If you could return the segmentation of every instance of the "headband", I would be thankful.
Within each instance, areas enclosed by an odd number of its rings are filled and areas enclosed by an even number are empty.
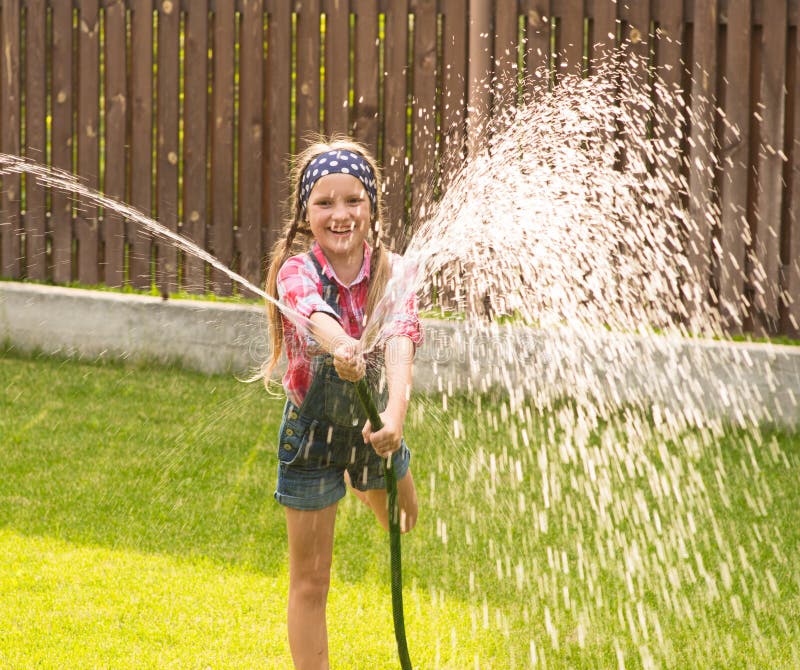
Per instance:
[[[332,150],[316,155],[306,167],[300,180],[300,197],[301,211],[305,211],[310,193],[317,181],[324,176],[334,173],[350,174],[361,181],[367,193],[371,203],[371,208],[374,213],[377,209],[377,184],[374,171],[366,159],[358,153],[348,150]]]

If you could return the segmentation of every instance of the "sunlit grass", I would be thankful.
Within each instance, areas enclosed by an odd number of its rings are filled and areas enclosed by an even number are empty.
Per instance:
[[[48,358],[20,357],[7,351],[0,359],[0,609],[0,667],[242,667],[291,668],[285,629],[286,539],[282,509],[271,499],[275,481],[274,445],[282,401],[266,394],[261,386],[171,369],[83,363]],[[639,640],[629,631],[628,608],[637,617],[613,566],[598,569],[595,582],[603,591],[608,618],[581,621],[577,605],[590,599],[586,582],[575,570],[563,576],[573,607],[553,607],[548,549],[569,545],[570,533],[592,533],[586,523],[543,531],[514,511],[518,490],[469,476],[469,463],[478,450],[499,456],[511,448],[506,431],[493,429],[486,416],[502,414],[487,398],[480,413],[472,403],[454,397],[446,413],[437,399],[417,397],[406,425],[423,512],[416,530],[403,538],[406,627],[415,668],[528,668],[532,657],[546,667],[617,667],[620,654],[629,667],[640,667]],[[752,498],[764,492],[748,491],[750,458],[733,433],[721,441],[718,453],[727,471],[728,499],[711,496],[720,530],[747,546],[751,572],[733,569],[730,585],[720,584],[721,598],[711,603],[690,587],[674,592],[698,613],[691,622],[677,612],[660,612],[662,664],[667,667],[797,667],[800,608],[800,518],[796,472],[800,461],[800,440],[789,432],[766,433],[777,446],[756,455],[770,495],[767,518],[753,510]],[[369,669],[397,667],[390,601],[388,539],[363,506],[350,495],[340,504],[329,610],[332,667]],[[517,555],[528,561],[522,574],[515,570]],[[715,465],[699,463],[711,482]],[[454,435],[453,418],[460,418],[459,436]],[[699,534],[710,533],[699,519]]]
[[[287,584],[285,531],[282,508],[273,501],[275,461],[271,451],[283,403],[256,385],[168,369],[80,363],[47,358],[18,358],[7,352],[0,360],[0,459],[3,464],[0,495],[0,667],[249,667],[288,668],[290,664],[284,619]],[[390,605],[388,538],[361,504],[349,496],[340,507],[329,616],[333,667],[372,669],[391,666],[397,658]],[[502,655],[503,643],[484,631],[468,631],[469,606],[453,596],[428,591],[431,581],[416,539],[433,534],[430,516],[403,542],[406,555],[406,616],[410,650],[419,667],[468,667],[479,650],[484,658]]]
[[[0,592],[3,596],[0,623],[3,631],[0,664],[4,667],[95,667],[140,668],[189,667],[285,669],[291,667],[284,620],[287,572],[281,567],[274,575],[202,558],[179,558],[167,553],[150,553],[71,543],[49,537],[28,536],[5,528],[0,531]],[[391,601],[384,584],[373,575],[355,581],[335,570],[329,609],[332,660],[334,667],[373,668],[391,667],[396,652],[391,623]],[[437,654],[436,630],[462,626],[469,613],[464,605],[452,600],[445,609],[431,609],[427,595],[409,590],[406,607],[411,632],[410,651],[421,667],[434,667]],[[441,667],[464,668],[479,644],[492,645],[491,639],[465,640],[454,655],[449,647],[438,650]]]

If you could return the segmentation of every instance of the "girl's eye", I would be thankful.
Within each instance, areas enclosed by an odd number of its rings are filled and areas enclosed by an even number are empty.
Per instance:
[[[348,202],[352,205],[357,205],[363,202],[363,198],[359,197],[351,197]]]

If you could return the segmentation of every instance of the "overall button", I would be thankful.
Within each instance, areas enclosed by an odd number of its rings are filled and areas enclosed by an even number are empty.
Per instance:
[[[298,414],[293,410],[289,412],[289,419],[291,420],[295,420],[298,418]]]
[[[288,443],[285,443],[281,446],[287,451],[291,451],[292,449],[292,445]]]
[[[289,428],[287,428],[285,432],[287,436],[293,436],[294,434],[294,433],[293,429]]]

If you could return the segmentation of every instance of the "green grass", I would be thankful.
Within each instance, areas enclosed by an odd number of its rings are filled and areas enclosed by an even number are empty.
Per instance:
[[[171,369],[85,363],[4,352],[0,364],[0,667],[229,668],[291,668],[284,620],[287,583],[285,529],[282,509],[271,499],[275,481],[274,444],[282,402],[258,386]],[[629,668],[642,666],[640,648],[655,644],[632,632],[627,606],[636,618],[636,599],[626,598],[622,557],[585,563],[598,569],[594,578],[579,575],[570,551],[576,534],[591,539],[593,518],[578,513],[573,524],[541,529],[528,512],[516,511],[519,488],[512,485],[504,466],[518,456],[531,480],[527,495],[541,508],[536,449],[529,464],[504,431],[479,416],[502,416],[501,403],[485,404],[480,415],[473,404],[453,398],[447,413],[435,399],[416,398],[406,429],[423,510],[416,530],[403,538],[406,627],[415,668],[527,668],[531,643],[549,667],[617,667],[619,652]],[[800,440],[795,434],[766,430],[763,451],[756,454],[761,479],[752,480],[752,457],[735,432],[721,436],[708,461],[697,457],[718,525],[716,534],[699,518],[696,547],[714,573],[714,537],[741,538],[751,568],[732,569],[731,584],[718,576],[720,598],[710,601],[699,580],[674,590],[676,606],[657,613],[663,639],[655,661],[665,667],[798,667],[800,663],[800,512],[797,467],[800,463]],[[397,667],[391,616],[387,538],[362,505],[349,496],[340,505],[329,610],[332,667],[373,669]],[[662,603],[654,582],[641,575],[644,613]],[[490,485],[486,471],[469,472],[495,455],[499,482]],[[726,470],[727,495],[713,494],[714,473],[721,464]],[[571,607],[557,605],[565,586],[571,597]],[[757,511],[759,497],[768,497],[768,516]],[[559,566],[557,556],[563,546],[571,567]],[[459,418],[461,438],[453,438],[453,419]],[[624,519],[613,531],[633,534]],[[538,418],[542,434],[548,433],[547,417]],[[573,472],[564,464],[565,491]],[[688,620],[684,604],[695,614]]]
[[[258,387],[222,377],[207,377],[179,370],[82,363],[46,358],[24,358],[6,352],[0,363],[0,460],[3,464],[0,497],[0,667],[229,667],[290,668],[284,619],[287,584],[285,528],[282,509],[272,500],[276,465],[271,452],[283,403]],[[329,606],[331,655],[336,668],[390,668],[396,657],[391,615],[388,539],[363,506],[350,496],[343,502],[337,522],[337,548]],[[407,540],[406,606],[411,654],[420,667],[433,667],[440,630],[447,631],[448,645],[439,652],[443,668],[470,665],[477,649],[496,645],[488,633],[469,640],[451,654],[448,632],[468,618],[468,605],[446,596],[444,607],[431,607],[424,570],[414,569],[417,539],[432,534],[430,517]]]

